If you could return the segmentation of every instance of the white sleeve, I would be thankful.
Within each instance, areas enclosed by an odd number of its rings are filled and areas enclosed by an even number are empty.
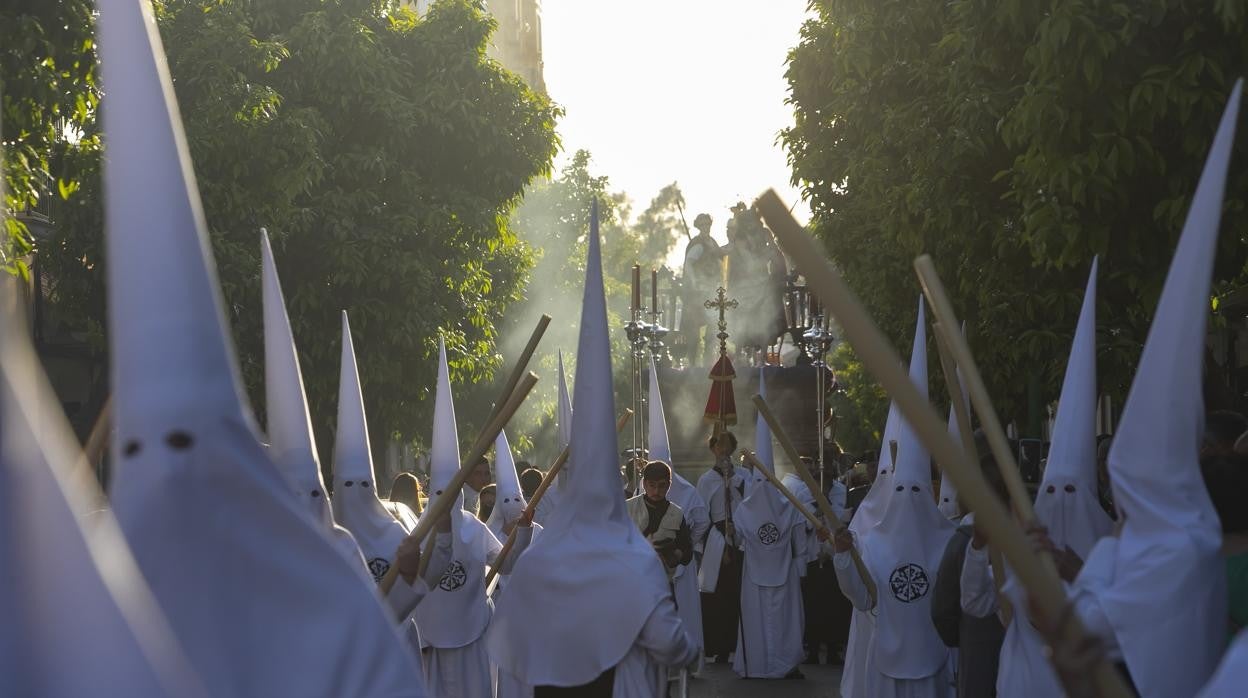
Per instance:
[[[500,574],[510,574],[519,557],[527,548],[532,539],[533,531],[533,526],[516,526],[516,539],[512,549],[499,570]],[[487,564],[493,566],[502,547],[491,532],[488,539],[494,543],[487,550]]]
[[[869,592],[854,563],[850,551],[836,553],[833,557],[833,565],[839,586],[842,592],[855,608],[861,611],[870,611],[873,607]]]
[[[1112,625],[1099,600],[1100,593],[1113,585],[1113,565],[1118,539],[1113,537],[1104,537],[1094,546],[1070,590],[1074,610],[1087,632],[1100,640],[1111,657],[1121,657],[1121,651]]]
[[[998,606],[997,594],[991,571],[988,550],[986,546],[978,550],[968,541],[960,579],[961,596],[960,601],[963,612],[978,618],[986,618],[996,613]]]
[[[697,660],[701,650],[690,638],[683,626],[671,596],[664,597],[647,619],[638,636],[636,644],[650,654],[658,664],[670,667],[682,667],[690,665]]]
[[[409,616],[428,593],[430,588],[423,578],[416,579],[414,583],[409,585],[403,577],[399,575],[389,593],[384,596],[386,604],[393,613],[396,620],[401,622]]]
[[[692,539],[694,543],[694,551],[700,554],[703,550],[707,532],[710,527],[709,511],[703,503],[699,503],[692,507],[688,517],[688,523]]]

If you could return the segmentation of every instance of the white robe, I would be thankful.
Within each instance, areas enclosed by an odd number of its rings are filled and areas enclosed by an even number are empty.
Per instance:
[[[799,666],[805,656],[802,640],[803,607],[798,569],[795,563],[790,566],[788,579],[782,587],[767,587],[754,584],[745,573],[742,578],[740,620],[737,649],[733,662],[733,670],[742,677],[759,678],[782,678]],[[745,565],[750,565],[747,557]]]
[[[949,690],[948,666],[932,675],[918,679],[897,679],[884,674],[876,668],[871,658],[874,654],[874,633],[870,633],[871,646],[854,648],[865,656],[859,659],[862,670],[858,676],[862,681],[854,685],[852,691],[843,693],[845,698],[947,698]],[[867,612],[871,607],[868,591],[853,564],[851,555],[847,552],[833,555],[834,566],[840,587],[856,609],[863,611],[863,616],[872,617]]]
[[[485,627],[483,626],[475,638],[464,645],[440,647],[433,645],[428,637],[421,637],[425,645],[423,655],[426,678],[431,695],[447,698],[486,698],[494,695],[493,670],[485,647]],[[484,524],[472,519],[474,525],[479,525],[479,534],[486,564],[493,565],[502,546]],[[512,552],[504,564],[504,571],[509,571],[531,540],[532,528],[521,527]],[[440,532],[437,539],[438,554],[449,560],[453,555],[452,535]],[[487,622],[493,612],[494,602],[483,595],[481,601],[486,607]],[[468,573],[466,587],[470,587],[473,582],[482,583],[474,571]],[[431,603],[438,602],[439,590],[434,590]]]
[[[1241,631],[1232,645],[1224,655],[1212,678],[1199,694],[1199,698],[1237,698],[1243,695],[1248,681],[1248,631]]]
[[[616,665],[613,687],[613,698],[652,698],[665,695],[668,678],[668,667],[678,668],[688,666],[697,661],[701,650],[691,639],[682,624],[669,597],[662,602],[647,619],[633,645],[621,661]]]

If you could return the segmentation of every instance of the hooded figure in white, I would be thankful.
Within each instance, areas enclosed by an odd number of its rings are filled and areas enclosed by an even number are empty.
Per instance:
[[[860,536],[877,524],[892,493],[891,478],[893,468],[891,443],[898,437],[900,415],[895,404],[890,402],[876,468],[876,476],[867,493],[854,512],[848,527],[855,536]],[[874,643],[875,615],[854,608],[851,613],[851,624],[846,646],[840,693],[848,698],[863,696],[865,678],[875,671],[872,649]]]
[[[137,561],[189,659],[212,695],[424,696],[416,670],[375,592],[362,585],[360,575],[290,494],[290,486],[263,448],[249,408],[243,402],[233,349],[228,338],[205,225],[154,16],[147,0],[100,1],[97,34],[106,99],[101,102],[107,157],[104,162],[108,270],[109,332],[115,426],[111,503]]]
[[[557,452],[561,453],[570,443],[573,417],[572,401],[569,393],[561,350],[558,354],[558,397],[556,417],[557,437]],[[539,501],[534,514],[534,521],[543,526],[547,524],[560,499],[562,489],[566,484],[572,464],[569,460]]]
[[[487,636],[489,653],[500,670],[535,688],[535,697],[541,698],[550,687],[581,687],[577,695],[646,698],[662,695],[666,687],[666,666],[687,666],[696,661],[700,649],[687,637],[675,609],[663,564],[627,514],[619,478],[609,338],[597,225],[591,225],[584,297],[577,357],[575,406],[570,471],[563,498],[542,535],[517,562]]]
[[[710,522],[708,508],[693,484],[678,473],[672,460],[672,455],[663,402],[653,358],[651,362],[648,437],[650,459],[667,463],[673,467],[672,483],[667,495],[668,500],[680,508],[694,544],[695,560],[689,564],[677,567],[673,575],[674,595],[679,615],[692,640],[699,646],[704,646],[701,600],[698,584],[698,565]]]
[[[1212,271],[1227,176],[1243,84],[1237,82],[1222,118],[1192,202],[1109,456],[1109,467],[1115,501],[1125,520],[1120,534],[1099,540],[1078,576],[1073,592],[1076,610],[1085,626],[1109,645],[1110,651],[1120,650],[1136,687],[1144,698],[1196,695],[1213,672],[1226,645],[1227,609],[1226,568],[1220,554],[1222,527],[1204,484],[1198,462],[1204,424],[1202,370]]]
[[[397,548],[410,531],[401,524],[382,503],[377,496],[375,473],[358,369],[347,312],[342,311],[342,343],[339,394],[333,470],[334,490],[333,512],[341,525],[348,529],[355,538],[363,554],[372,577],[379,583],[394,562]]]
[[[497,540],[504,541],[509,537],[511,528],[518,524],[527,505],[520,487],[514,459],[505,431],[501,431],[495,442],[496,502],[486,524]],[[532,688],[517,681],[511,675],[495,671],[496,691],[497,698],[527,698],[532,696]],[[500,597],[506,584],[506,575],[499,574],[491,595],[496,600]],[[542,528],[539,524],[533,523],[531,533],[526,534],[523,530],[516,535],[530,535],[530,541],[536,538]]]
[[[520,485],[514,458],[504,429],[495,440],[496,501],[495,505],[486,521],[486,525],[499,541],[505,541],[510,533],[510,528],[519,521],[527,504]],[[536,535],[541,526],[537,526],[532,535]]]
[[[158,696],[208,696],[136,564],[110,511],[91,512],[93,499],[101,498],[88,472],[79,468],[80,452],[28,340],[26,327],[8,310],[0,323],[0,571],[0,690],[4,695],[68,698],[91,695]],[[18,299],[13,283],[5,287],[6,302]]]
[[[804,568],[805,522],[795,508],[759,473],[757,480],[734,512],[734,520],[742,542],[743,562],[739,632],[732,668],[739,676],[751,678],[782,678],[794,671],[806,656],[803,646],[803,606],[800,583],[799,565]],[[756,422],[755,450],[758,463],[775,473],[771,432],[760,414]],[[758,392],[765,397],[766,390],[762,367]]]
[[[348,530],[334,523],[328,494],[323,481],[296,349],[268,235],[262,231],[262,289],[265,338],[265,389],[268,423],[269,454],[293,487],[295,497],[317,524],[323,528],[344,556],[362,569],[368,568],[358,545]]]
[[[889,698],[901,696],[931,698],[948,695],[948,650],[933,627],[930,614],[931,594],[939,565],[955,525],[936,508],[931,483],[929,456],[910,424],[901,420],[897,461],[891,480],[893,492],[878,523],[863,533],[855,542],[878,591],[874,608],[863,582],[853,564],[849,552],[835,554],[834,561],[839,584],[856,609],[877,611],[872,655],[874,671],[865,677],[860,695]],[[923,395],[927,393],[925,313],[920,299],[910,377]]]
[[[262,233],[263,289],[265,340],[266,399],[268,419],[269,454],[293,487],[296,500],[303,504],[318,526],[323,528],[337,548],[360,572],[364,581],[375,584],[370,567],[354,537],[347,529],[335,523],[321,474],[319,457],[315,443],[295,345],[267,233]],[[428,592],[428,580],[408,584],[401,576],[385,599],[397,619],[404,619]],[[414,625],[409,622],[404,629],[406,637],[419,656],[419,636]],[[446,560],[435,555],[429,567]],[[416,668],[423,675],[419,661]]]
[[[1047,465],[1035,504],[1036,517],[1057,547],[1070,549],[1082,559],[1087,557],[1095,542],[1112,531],[1113,522],[1100,506],[1097,490],[1096,425],[1096,289],[1097,265],[1094,259],[1063,383]],[[997,695],[1042,698],[1059,695],[1063,690],[1044,651],[1044,642],[1028,616],[1025,593],[1011,572],[1003,589],[1015,610],[1003,640],[997,683]],[[982,618],[996,612],[999,604],[986,550],[968,546],[961,582],[964,611]]]
[[[444,569],[436,588],[416,610],[415,615],[425,647],[425,664],[431,692],[439,696],[493,696],[490,664],[482,641],[492,615],[494,605],[487,596],[484,584],[486,565],[493,565],[502,545],[485,524],[464,509],[464,498],[461,490],[449,512],[450,532],[438,533],[437,546],[452,561]],[[440,497],[447,496],[446,489],[460,467],[458,435],[444,342],[440,340],[438,378],[430,456],[431,478],[430,508]],[[515,547],[505,563],[509,569],[527,546],[533,529],[521,525]]]
[[[959,502],[956,486],[943,470],[940,484],[938,508],[942,515],[952,520],[961,519],[964,513]],[[958,421],[957,412],[952,403],[949,410],[948,425],[947,432],[954,443],[961,444],[961,426]],[[956,376],[963,399],[966,415],[971,415],[970,408],[969,395],[965,388],[960,369],[955,369]]]

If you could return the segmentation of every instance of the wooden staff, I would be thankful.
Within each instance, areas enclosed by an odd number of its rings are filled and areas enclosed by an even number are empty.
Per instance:
[[[1043,614],[1051,622],[1063,617],[1068,604],[1061,582],[1051,561],[1048,565],[1032,550],[1022,529],[988,487],[977,465],[969,462],[966,455],[947,434],[947,427],[912,383],[901,365],[901,359],[833,266],[828,263],[816,243],[796,221],[775,192],[768,189],[755,204],[782,247],[792,259],[802,260],[802,270],[808,283],[831,310],[862,361],[880,381],[931,453],[946,466],[946,471],[976,515],[990,542],[1002,551]],[[1130,695],[1114,667],[1102,660],[1095,667],[1095,679],[1099,695],[1111,698],[1126,698]],[[1075,644],[1088,636],[1075,615],[1062,628],[1062,641]]]
[[[1035,517],[1031,499],[985,386],[966,341],[956,329],[958,325],[955,313],[930,257],[924,254],[915,260],[914,265],[922,287],[937,320],[937,328],[966,382],[976,413],[979,417],[992,452],[996,459],[1015,511],[1025,524],[1034,523]]]
[[[759,413],[765,420],[772,434],[792,463],[797,474],[803,481],[814,496],[817,505],[828,522],[835,522],[833,532],[838,532],[847,526],[837,517],[825,495],[805,466],[792,442],[762,396],[755,394],[752,399]],[[877,602],[877,588],[855,546],[850,552],[855,565],[868,591],[873,608]]]
[[[968,458],[977,462],[978,456],[971,427],[969,411],[957,375],[957,369],[944,340],[941,322],[935,322],[934,326],[939,357],[947,389],[958,425],[963,449]],[[1013,611],[1009,600],[1002,592],[1005,584],[1004,565],[1000,551],[994,546],[989,547],[990,566],[998,598],[999,614],[1003,625],[1008,627]],[[941,463],[942,471],[945,465]]]
[[[532,517],[540,501],[566,463],[570,455],[570,445],[567,445],[551,465],[533,496],[526,506],[520,518]],[[498,553],[485,581],[485,587],[488,589],[500,570],[503,563],[515,545],[519,526],[513,528],[503,546]],[[617,422],[617,433],[622,431],[634,413],[632,409],[626,409]]]
[[[443,492],[427,506],[426,510],[409,536],[419,542],[424,541],[425,537],[441,517],[445,516],[457,502],[459,493],[467,478],[511,417],[523,402],[538,380],[537,376],[530,372],[506,401],[497,415],[491,420],[468,453],[467,457],[462,459],[460,468]],[[381,581],[379,585],[383,594],[388,594],[398,577],[398,566],[393,564]],[[426,564],[422,558],[422,567]]]
[[[543,335],[551,321],[551,316],[543,314],[539,320],[527,344],[518,359],[516,364],[503,388],[500,392],[500,401],[496,402],[485,423],[490,424],[498,415],[506,400],[513,392],[524,374],[531,359]],[[475,450],[487,434],[488,430],[482,432],[470,450]],[[486,442],[486,451],[497,435],[497,433]]]

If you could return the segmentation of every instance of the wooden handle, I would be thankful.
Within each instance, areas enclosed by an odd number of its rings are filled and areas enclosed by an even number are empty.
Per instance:
[[[530,517],[535,513],[536,507],[568,460],[570,453],[570,445],[565,447],[549,468],[532,498],[527,504],[521,518]],[[514,545],[517,538],[517,527],[513,528],[503,546],[500,550],[485,580],[485,586],[488,590]],[[632,409],[626,409],[617,422],[617,433],[622,431],[634,413]]]
[[[1031,499],[985,386],[966,341],[956,329],[959,322],[929,255],[924,255],[915,260],[914,266],[926,297],[938,322],[937,329],[966,381],[971,400],[997,462],[1014,508],[1024,522],[1035,522],[1035,516]]]
[[[802,462],[794,446],[762,396],[755,394],[752,399],[759,413],[767,423],[771,432],[794,466],[796,472],[814,496],[817,505],[830,525],[835,525],[834,531],[838,532],[846,526],[836,515],[822,490]],[[856,547],[850,551],[854,563],[868,591],[872,607],[876,606],[878,590]]]
[[[958,434],[962,442],[963,449],[969,460],[978,463],[978,454],[975,444],[965,397],[957,377],[957,370],[942,334],[942,326],[940,322],[934,323],[938,353],[947,389],[959,428]],[[994,546],[989,546],[989,554],[991,562],[991,570],[997,592],[1000,620],[1007,628],[1014,614],[1010,601],[1002,592],[1005,583],[1003,558],[999,550]]]
[[[534,353],[551,320],[551,316],[543,314],[539,320],[517,362],[499,394],[501,399],[496,402],[485,422],[488,425],[497,417],[509,396],[511,396],[525,372]],[[489,431],[488,429],[478,434],[478,440],[474,442],[470,450],[476,450]],[[486,442],[484,451],[487,451],[497,434]]]
[[[441,517],[445,516],[457,502],[459,493],[476,464],[486,452],[503,428],[531,391],[539,378],[530,372],[506,401],[497,415],[491,420],[466,457],[462,459],[460,468],[441,495],[431,502],[408,537],[413,538],[418,542],[422,541]],[[379,585],[383,594],[388,594],[398,577],[398,565],[393,564],[381,581]]]
[[[1062,617],[1067,600],[1054,566],[1043,562],[1032,550],[1022,529],[988,487],[977,465],[969,462],[965,454],[947,434],[947,427],[911,382],[897,353],[814,241],[793,217],[774,190],[767,190],[755,204],[784,251],[793,259],[800,260],[799,269],[836,319],[859,357],[892,397],[931,453],[942,463],[994,545],[1002,551],[1046,618],[1054,620]],[[1095,676],[1100,695],[1110,698],[1127,698],[1130,694],[1113,667],[1104,660],[1096,665]],[[1076,616],[1065,624],[1064,642],[1075,643],[1087,635]]]

